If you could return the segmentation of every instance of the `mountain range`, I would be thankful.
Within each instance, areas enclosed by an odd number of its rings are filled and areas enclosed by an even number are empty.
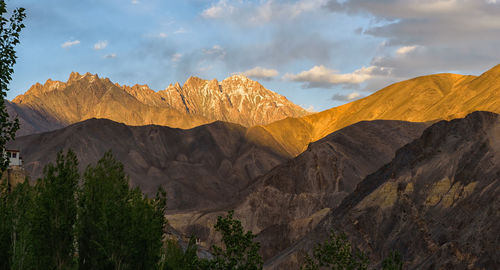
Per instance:
[[[152,90],[146,85],[122,86],[112,82],[107,78],[102,79],[95,75],[88,73],[81,75],[73,71],[66,82],[48,80],[43,84],[38,83],[34,85],[24,94],[18,96],[6,105],[13,116],[17,115],[22,125],[18,136],[48,131],[93,118],[104,118],[130,125],[143,125],[154,124],[180,128],[190,128],[216,121],[224,121],[240,124],[246,127],[261,124],[267,124],[288,117],[299,117],[309,114],[305,110],[289,101],[284,97],[265,88],[259,83],[241,75],[235,75],[220,82],[214,79],[209,81],[194,77],[189,78],[182,87],[179,83],[171,85],[164,90],[156,92]]]
[[[376,92],[368,97],[337,107],[328,110],[298,118],[288,118],[265,125],[253,127],[251,132],[263,137],[272,138],[273,143],[280,145],[279,150],[295,156],[304,151],[310,142],[316,141],[337,130],[360,121],[369,120],[397,120],[417,122],[423,122],[463,117],[472,112],[480,110],[500,113],[500,64],[479,76],[448,74],[440,74],[424,76],[393,84]]]
[[[111,150],[118,160],[124,164],[125,171],[130,177],[131,184],[139,187],[147,194],[154,195],[160,185],[165,186],[169,197],[169,208],[173,210],[212,207],[219,206],[222,202],[226,203],[231,197],[251,181],[287,159],[271,150],[248,141],[245,137],[246,128],[239,125],[220,121],[186,130],[154,125],[144,126],[129,126],[106,119],[90,119],[55,131],[24,136],[17,139],[9,146],[20,150],[23,156],[24,167],[33,180],[42,176],[43,168],[50,162],[54,162],[57,152],[61,150],[72,149],[77,155],[81,171],[102,157],[105,151]]]
[[[500,254],[498,248],[500,241],[498,234],[500,230],[500,145],[500,115],[487,112],[475,112],[464,118],[438,122],[424,131],[421,137],[399,149],[392,161],[366,177],[342,202],[339,206],[325,216],[314,230],[268,262],[268,268],[284,269],[288,267],[295,267],[301,259],[301,250],[307,250],[320,240],[325,238],[330,230],[345,232],[358,248],[366,252],[374,259],[379,261],[392,250],[399,250],[405,261],[405,269],[498,269]]]
[[[23,125],[22,135],[9,145],[20,149],[32,181],[41,175],[43,167],[55,159],[56,151],[72,148],[79,158],[81,168],[96,161],[110,148],[123,163],[132,183],[151,195],[159,184],[167,188],[169,199],[168,219],[171,226],[187,235],[195,234],[206,247],[218,241],[212,228],[216,217],[233,208],[246,229],[257,234],[266,269],[298,269],[305,252],[324,239],[332,229],[346,233],[349,239],[378,263],[393,249],[401,252],[407,269],[492,269],[499,264],[498,244],[500,193],[500,64],[479,76],[444,74],[424,76],[390,85],[365,98],[315,114],[311,114],[257,83],[240,75],[219,82],[190,78],[182,87],[177,84],[157,93],[146,86],[121,86],[96,75],[72,73],[67,83],[48,81],[43,85],[38,84],[8,104],[9,110],[16,112]]]

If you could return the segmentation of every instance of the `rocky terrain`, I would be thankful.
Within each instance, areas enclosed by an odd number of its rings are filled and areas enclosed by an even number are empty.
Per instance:
[[[275,166],[288,159],[268,149],[252,143],[245,139],[246,128],[236,124],[217,122],[187,130],[152,125],[135,127],[103,119],[90,119],[55,131],[21,137],[8,146],[12,148],[19,149],[24,160],[24,167],[33,180],[41,176],[44,166],[49,162],[53,162],[58,151],[71,148],[78,155],[81,172],[90,163],[95,164],[105,151],[112,150],[117,159],[123,162],[126,173],[130,176],[131,183],[139,187],[148,194],[154,194],[160,184],[168,190],[169,210],[188,209],[202,209],[228,203],[235,195],[253,179],[265,173]]]
[[[256,137],[271,137],[274,145],[276,142],[281,146],[276,149],[295,156],[303,152],[310,142],[316,141],[337,130],[363,120],[373,120],[377,119],[410,121],[415,122],[423,122],[444,119],[452,119],[464,116],[478,110],[500,113],[500,64],[479,76],[468,76],[453,74],[439,74],[419,77],[388,86],[365,98],[315,114],[308,115],[300,118],[289,118],[272,123],[268,125],[254,127],[250,132],[260,135]]]
[[[235,209],[235,214],[242,220],[245,227],[258,235],[257,240],[261,243],[264,259],[268,259],[280,252],[314,228],[319,221],[346,196],[351,193],[362,179],[392,159],[396,150],[419,136],[429,124],[397,121],[372,121],[358,123],[340,130],[309,146],[307,150],[296,158],[276,167],[264,175],[255,179],[251,185],[240,192],[238,202],[230,204],[223,209],[218,208],[214,211],[187,211],[167,216],[171,225],[187,233],[195,233],[208,247],[214,240],[214,235],[210,232],[213,221],[226,210]]]
[[[475,112],[462,119],[439,122],[425,130],[421,137],[398,150],[395,157],[392,161],[364,179],[351,194],[346,197],[338,207],[331,210],[319,224],[316,229],[301,240],[268,262],[267,267],[271,269],[297,269],[297,263],[301,260],[304,250],[309,250],[313,244],[324,239],[331,229],[346,233],[353,242],[373,259],[379,261],[393,249],[401,252],[407,269],[497,269],[499,262],[500,199],[500,115],[488,112]]]
[[[10,113],[19,117],[22,124],[21,129],[17,135],[20,136],[52,130],[88,119],[95,118],[105,118],[130,125],[141,125],[154,124],[180,128],[191,128],[204,124],[216,121],[225,121],[240,124],[246,127],[261,124],[267,124],[288,117],[299,117],[308,114],[305,110],[289,101],[285,97],[266,89],[259,83],[240,75],[235,75],[220,82],[216,80],[204,80],[194,77],[189,78],[182,87],[178,82],[159,92],[152,91],[147,85],[123,86],[113,83],[107,78],[103,79],[89,73],[81,75],[74,72],[70,76],[67,82],[48,80],[42,85],[38,83],[32,86],[25,94],[18,96],[7,104]]]
[[[123,162],[132,183],[151,195],[160,184],[167,188],[169,199],[168,223],[184,235],[196,235],[205,247],[218,241],[212,229],[217,217],[232,208],[245,227],[257,234],[267,269],[298,269],[304,255],[314,244],[324,240],[331,229],[344,233],[377,263],[392,250],[400,250],[408,269],[494,269],[498,264],[500,192],[500,117],[495,112],[500,113],[500,65],[479,76],[440,74],[420,77],[391,85],[366,98],[319,113],[303,116],[307,113],[259,84],[241,76],[234,76],[221,82],[190,78],[182,87],[177,83],[158,93],[145,86],[122,86],[90,74],[72,74],[67,83],[51,81],[36,86],[6,105],[19,115],[25,134],[55,129],[49,132],[20,137],[9,146],[21,150],[26,169],[32,180],[41,175],[44,165],[55,159],[58,150],[72,148],[78,155],[81,169],[97,161],[108,148]],[[190,128],[185,130],[155,125],[143,125],[151,123]],[[220,118],[240,124],[215,121]],[[100,117],[114,120],[86,119]]]

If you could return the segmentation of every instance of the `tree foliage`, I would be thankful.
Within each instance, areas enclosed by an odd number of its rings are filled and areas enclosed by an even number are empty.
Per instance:
[[[222,270],[231,269],[249,270],[258,269],[262,269],[263,263],[262,257],[259,255],[260,244],[252,240],[256,237],[251,231],[244,232],[241,222],[233,217],[235,211],[229,211],[226,217],[219,216],[214,227],[216,231],[222,233],[222,239],[223,247],[213,246],[212,248],[214,259],[210,261],[209,266],[210,269],[218,269]]]
[[[325,268],[330,269],[362,270],[367,269],[369,261],[367,256],[359,250],[352,247],[345,234],[336,234],[333,230],[330,234],[329,239],[322,243],[316,245],[313,250],[313,255],[311,258],[308,253],[305,258],[305,264],[300,268],[304,270],[317,270]]]
[[[395,251],[392,251],[387,258],[385,258],[382,262],[382,269],[385,270],[403,270],[403,263],[402,258],[399,252]]]
[[[36,261],[34,262],[35,268],[46,267],[52,269],[69,269],[73,262],[74,246],[74,228],[76,223],[77,207],[75,198],[76,198],[78,183],[80,176],[78,170],[78,161],[74,152],[69,150],[65,156],[62,152],[58,152],[55,165],[50,162],[44,169],[44,177],[38,180],[35,187],[36,191],[32,229],[32,240],[35,247],[33,251]]]
[[[160,189],[155,197],[150,199],[143,195],[138,188],[130,189],[121,163],[115,160],[110,152],[106,153],[96,166],[89,166],[84,175],[82,186],[78,185],[82,180],[78,172],[78,161],[72,150],[64,154],[59,152],[55,164],[48,164],[44,170],[44,175],[33,187],[27,182],[17,185],[11,192],[5,187],[0,190],[0,269],[158,269],[163,245],[163,232],[166,221],[164,217],[166,206],[166,193]]]
[[[197,250],[196,241],[195,237],[191,237],[185,250],[180,246],[179,242],[173,239],[167,239],[164,246],[163,257],[160,269],[165,270],[186,270],[203,269],[202,261],[198,259],[197,254]]]
[[[337,234],[332,230],[329,237],[325,242],[317,244],[314,248],[312,253],[312,257],[306,253],[304,265],[300,269],[305,270],[334,269],[339,270],[350,270],[367,269],[370,262],[367,255],[362,252],[358,249],[353,247],[347,239],[346,235],[342,233]],[[403,270],[403,262],[400,254],[396,251],[392,251],[389,256],[382,261],[381,270]]]
[[[15,120],[11,120],[7,111],[4,98],[5,99],[8,89],[8,85],[12,78],[13,68],[16,62],[16,57],[15,46],[19,43],[20,33],[25,26],[22,22],[26,16],[25,9],[23,8],[14,9],[10,18],[6,18],[7,8],[4,0],[0,0],[0,149],[5,149],[5,146],[8,141],[15,139],[15,134],[19,127],[19,122],[17,118]],[[3,172],[8,166],[8,161],[3,154],[0,157],[0,168]]]
[[[166,196],[164,191],[159,192],[154,200],[147,199],[138,189],[129,189],[128,178],[125,174],[121,163],[115,160],[111,152],[107,152],[95,167],[89,166],[84,175],[83,185],[79,198],[78,246],[79,256],[79,269],[154,269],[159,260],[162,244],[163,229],[165,224],[164,213],[166,205]]]

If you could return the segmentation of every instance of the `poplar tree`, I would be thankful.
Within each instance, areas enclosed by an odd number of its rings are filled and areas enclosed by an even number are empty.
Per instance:
[[[13,66],[15,65],[17,56],[14,48],[19,42],[20,32],[25,26],[22,22],[26,16],[25,9],[23,8],[18,8],[13,11],[10,18],[6,18],[7,8],[4,0],[0,0],[0,148],[2,152],[0,155],[0,168],[3,173],[9,164],[9,159],[4,156],[3,151],[7,142],[15,139],[15,134],[19,127],[19,122],[17,118],[13,120],[10,119],[5,104],[5,98],[8,90],[8,85],[12,78],[13,71]]]
[[[79,196],[78,232],[79,269],[152,269],[158,267],[162,245],[162,239],[165,222],[164,213],[166,205],[166,196],[164,191],[159,192],[154,199],[149,199],[142,194],[139,189],[130,189],[127,177],[123,169],[123,165],[114,158],[111,152],[106,152],[96,166],[88,166],[83,178],[83,186]]]
[[[35,261],[36,268],[63,269],[69,269],[73,262],[75,234],[74,229],[77,211],[76,198],[78,184],[80,177],[78,170],[78,161],[74,152],[69,150],[65,156],[62,151],[57,154],[57,158],[55,164],[49,163],[44,169],[44,174],[43,178],[39,179],[36,184],[35,209],[34,218],[32,226]]]

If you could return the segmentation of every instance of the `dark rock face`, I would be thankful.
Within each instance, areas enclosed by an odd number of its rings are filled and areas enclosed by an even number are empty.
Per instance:
[[[22,136],[41,132],[42,131],[55,130],[61,128],[65,126],[65,124],[61,122],[47,114],[42,111],[35,110],[28,107],[22,104],[18,104],[10,102],[5,99],[5,104],[9,115],[13,118],[17,117],[19,120],[21,128],[17,131],[16,136]]]
[[[496,269],[500,263],[500,236],[500,123],[500,117],[494,113],[482,112],[475,112],[462,119],[438,122],[424,131],[421,137],[398,150],[395,157],[392,161],[364,179],[352,193],[343,200],[341,204],[323,219],[315,230],[292,247],[268,262],[268,267],[279,269],[284,268],[301,260],[301,250],[309,250],[314,243],[322,240],[331,229],[345,232],[356,245],[369,254],[373,260],[379,261],[392,250],[398,250],[402,255],[408,269]]]
[[[332,209],[338,206],[344,197],[351,193],[362,179],[392,159],[396,150],[420,135],[429,124],[385,120],[361,122],[335,132],[321,140],[310,145],[307,150],[296,158],[285,163],[275,168],[260,178],[246,191],[247,195],[243,201],[236,209],[236,213],[246,220],[246,227],[260,233],[258,239],[263,246],[262,251],[265,259],[272,257],[308,232]]]
[[[217,240],[212,229],[213,221],[226,210],[233,209],[247,230],[251,230],[258,235],[257,241],[261,243],[261,250],[265,259],[271,258],[288,247],[313,229],[323,217],[329,213],[330,209],[337,207],[345,196],[349,194],[364,177],[392,159],[396,150],[420,135],[429,124],[380,120],[382,121],[361,122],[338,131],[317,142],[311,144],[306,151],[297,157],[276,167],[254,181],[238,195],[239,200],[222,208],[205,211],[188,211],[169,216],[169,220],[173,226],[187,233],[195,223],[198,228],[204,227],[211,232],[197,236],[208,246]]]
[[[239,125],[221,122],[217,122],[188,130],[184,130],[158,126],[128,126],[104,119],[91,119],[56,131],[19,137],[11,146],[21,151],[26,169],[33,180],[41,176],[43,168],[48,162],[54,161],[58,151],[71,148],[77,153],[82,171],[89,164],[95,164],[105,151],[112,150],[117,159],[124,163],[124,167],[133,185],[140,186],[143,191],[149,194],[154,194],[159,184],[167,188],[169,199],[169,208],[173,210],[184,209],[200,209],[230,202],[240,189],[247,185],[254,178],[263,174],[288,159],[245,139],[246,128]]]

